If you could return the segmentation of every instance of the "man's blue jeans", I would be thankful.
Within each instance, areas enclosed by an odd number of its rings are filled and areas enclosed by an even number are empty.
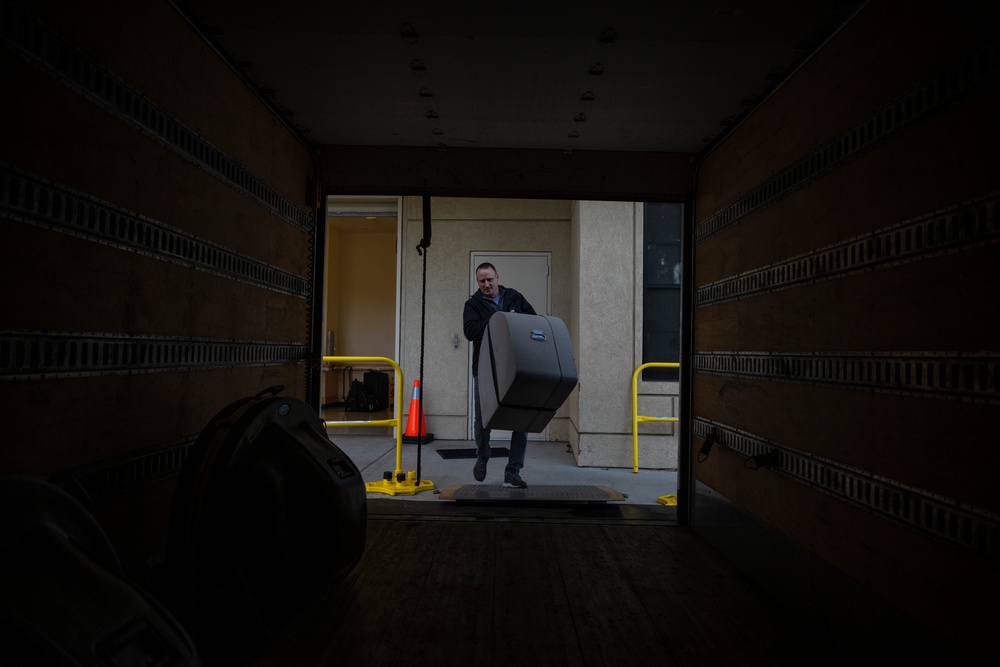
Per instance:
[[[491,430],[483,427],[479,390],[478,376],[474,376],[474,434],[478,458],[483,461],[488,461],[490,457],[490,442]],[[510,452],[505,471],[505,477],[509,474],[518,474],[523,467],[526,454],[527,437],[525,432],[513,431],[511,438]]]

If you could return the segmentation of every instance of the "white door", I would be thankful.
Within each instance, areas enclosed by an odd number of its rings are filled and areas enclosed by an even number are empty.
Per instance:
[[[485,262],[489,262],[496,267],[500,285],[513,288],[520,292],[532,306],[537,314],[546,316],[549,312],[550,296],[550,275],[551,253],[530,252],[472,252],[470,259],[470,295],[478,289],[475,273],[476,267]],[[468,439],[474,439],[474,412],[472,376],[470,370],[468,390]],[[510,431],[492,430],[491,441],[509,441],[511,435]],[[538,440],[547,440],[548,426],[539,434],[528,434],[529,439]],[[472,346],[469,344],[469,369],[471,366]],[[501,443],[494,446],[505,446]]]

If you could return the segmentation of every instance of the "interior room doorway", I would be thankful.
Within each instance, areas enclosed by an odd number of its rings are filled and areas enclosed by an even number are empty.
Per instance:
[[[399,280],[398,259],[400,198],[394,197],[329,196],[327,200],[327,249],[324,312],[324,354],[331,356],[373,356],[398,359],[399,298]],[[360,379],[371,364],[348,371],[345,366],[324,364],[321,389],[322,403],[325,410],[342,410],[343,400],[352,379]],[[341,419],[336,414],[330,419]]]

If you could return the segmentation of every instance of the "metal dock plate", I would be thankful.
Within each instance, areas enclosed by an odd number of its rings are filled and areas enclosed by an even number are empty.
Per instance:
[[[542,502],[577,502],[586,503],[616,501],[622,501],[626,498],[621,492],[604,486],[582,485],[531,485],[523,489],[505,487],[501,485],[479,484],[458,484],[441,491],[439,498],[443,500],[468,501],[519,501]]]

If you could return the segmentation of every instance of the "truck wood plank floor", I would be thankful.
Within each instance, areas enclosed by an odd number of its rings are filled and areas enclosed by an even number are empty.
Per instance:
[[[631,511],[622,505],[521,514],[504,510],[444,515],[425,504],[411,503],[428,511],[408,515],[398,504],[369,514],[367,546],[361,561],[348,577],[307,609],[277,637],[257,665],[475,666],[530,665],[813,665],[844,664],[833,659],[830,647],[819,644],[689,529],[669,521],[622,519]]]

